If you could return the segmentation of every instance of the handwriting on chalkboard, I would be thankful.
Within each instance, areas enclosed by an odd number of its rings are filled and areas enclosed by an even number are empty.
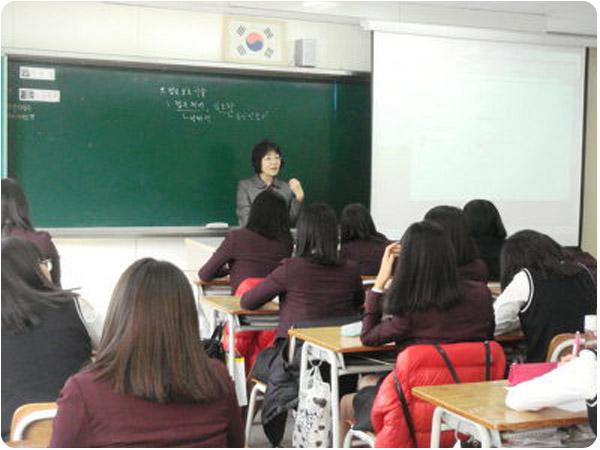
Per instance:
[[[160,86],[159,90],[160,96],[165,98],[165,103],[167,108],[175,112],[184,120],[197,124],[202,124],[206,125],[221,121],[265,121],[269,115],[269,110],[257,110],[245,108],[241,105],[227,99],[215,100],[210,99],[209,92],[207,88],[200,86]]]
[[[8,119],[27,121],[31,121],[35,120],[35,113],[31,104],[9,103],[8,106]]]

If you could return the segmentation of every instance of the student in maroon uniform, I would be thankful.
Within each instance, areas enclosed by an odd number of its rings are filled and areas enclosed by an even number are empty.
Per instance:
[[[241,301],[242,308],[256,309],[279,294],[280,304],[280,319],[277,336],[285,339],[289,328],[297,322],[337,316],[348,316],[357,313],[364,300],[364,292],[358,267],[355,262],[340,260],[337,249],[338,238],[336,215],[327,204],[315,203],[303,209],[300,214],[297,227],[297,245],[295,257],[286,259],[260,284],[243,295]]]
[[[490,275],[490,280],[499,281],[500,277],[499,261],[500,259],[500,252],[507,235],[506,231],[499,213],[497,209],[492,202],[486,200],[476,199],[468,202],[463,208],[463,214],[471,236],[474,240],[478,248],[481,258],[487,265]]]
[[[54,284],[60,287],[61,283],[60,278],[60,260],[58,252],[53,242],[49,233],[45,231],[37,231],[32,224],[29,215],[29,207],[25,194],[19,185],[14,179],[8,178],[4,178],[1,182],[1,221],[2,219],[1,231],[2,237],[9,236],[19,237],[33,242],[39,249],[44,260],[49,260],[51,267],[50,273]]]
[[[369,211],[361,204],[348,204],[342,211],[340,221],[340,239],[341,243],[340,254],[341,258],[345,259],[352,260],[358,263],[361,275],[376,275],[386,246],[390,243],[386,236],[378,232]]]
[[[361,342],[365,345],[380,345],[394,341],[401,349],[411,344],[460,342],[489,339],[493,336],[494,322],[491,294],[485,283],[464,279],[459,276],[454,249],[447,234],[438,224],[426,220],[410,225],[400,243],[390,244],[386,249],[372,290],[368,292],[362,322]],[[369,429],[372,404],[377,392],[380,376],[370,375],[361,380],[359,393],[342,397],[340,429],[343,437],[348,429],[346,420],[357,418],[363,429]],[[394,273],[389,289],[383,293]]]
[[[475,243],[469,233],[462,211],[458,208],[450,206],[437,206],[428,211],[424,218],[437,223],[447,232],[454,247],[458,269],[460,276],[464,278],[479,281],[487,282],[489,278],[489,274],[488,269],[484,261],[479,258],[479,253]]]
[[[207,357],[201,344],[194,297],[188,281],[181,271],[170,263],[147,258],[134,263],[124,272],[114,290],[96,360],[86,369],[67,380],[58,400],[58,412],[54,422],[50,447],[103,447],[120,446],[143,447],[243,447],[243,436],[241,414],[233,384],[223,363]]]
[[[237,229],[230,232],[212,256],[199,271],[198,275],[201,280],[206,281],[229,274],[231,283],[231,292],[235,293],[240,283],[247,278],[259,278],[266,277],[279,263],[282,259],[290,256],[293,248],[293,242],[290,232],[287,208],[283,199],[277,194],[270,190],[266,190],[257,196],[252,205],[247,225],[243,228]]]

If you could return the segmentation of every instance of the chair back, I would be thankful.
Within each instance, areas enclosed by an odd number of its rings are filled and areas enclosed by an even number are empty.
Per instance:
[[[575,342],[575,333],[562,333],[553,337],[549,344],[546,359],[547,362],[558,362],[562,357],[571,353]],[[597,343],[596,339],[590,339],[588,335],[585,343],[587,348],[596,347]],[[586,337],[583,333],[582,338]]]
[[[257,278],[247,278],[242,281],[238,286],[238,287],[235,292],[236,297],[237,296],[241,296],[246,292],[250,290],[262,282],[265,278],[261,278],[255,277]]]
[[[30,403],[20,406],[13,414],[10,433],[10,441],[35,441],[36,444],[48,446],[52,433],[53,419],[57,412],[57,404],[54,402],[46,403]]]
[[[455,382],[453,374],[434,345],[414,345],[406,348],[398,355],[394,371],[384,380],[375,400],[371,417],[376,434],[376,447],[410,447],[414,445],[411,438],[408,425],[396,389],[394,374],[396,375],[405,398],[410,416],[412,420],[418,447],[428,447],[431,433],[431,424],[434,406],[413,396],[412,387],[434,385],[451,384]],[[484,342],[466,342],[440,345],[448,360],[460,383],[485,381],[487,376],[491,381],[503,378],[505,362],[504,350],[496,341],[489,341],[489,366],[486,370],[486,348]],[[443,432],[441,442],[442,446],[452,446],[454,436],[452,432]]]

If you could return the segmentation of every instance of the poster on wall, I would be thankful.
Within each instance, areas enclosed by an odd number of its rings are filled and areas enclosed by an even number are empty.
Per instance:
[[[273,20],[263,20],[254,18],[228,16],[224,18],[223,31],[224,36],[223,43],[223,60],[231,62],[242,63],[282,65],[286,63],[285,54],[285,25],[283,21]]]

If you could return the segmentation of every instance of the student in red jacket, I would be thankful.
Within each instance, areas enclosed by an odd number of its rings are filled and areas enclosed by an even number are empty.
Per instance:
[[[289,220],[286,204],[282,197],[270,190],[266,190],[257,196],[252,204],[247,225],[243,228],[236,229],[228,233],[224,240],[212,256],[198,272],[199,279],[206,281],[230,274],[231,289],[232,295],[236,291],[241,282],[247,278],[259,278],[266,277],[272,270],[276,268],[281,260],[291,255],[293,248],[293,241],[290,233]]]
[[[459,274],[463,278],[479,281],[487,282],[489,278],[489,274],[487,266],[483,260],[479,258],[479,252],[473,238],[470,236],[466,222],[462,211],[458,208],[450,206],[437,206],[427,212],[424,219],[438,223],[447,233],[454,247]]]
[[[357,203],[348,205],[343,209],[340,219],[340,256],[344,259],[352,260],[358,263],[361,275],[376,275],[379,268],[380,261],[386,246],[391,243],[386,236],[378,232],[369,211],[361,204]]]
[[[297,226],[297,244],[295,257],[283,260],[277,269],[270,273],[264,281],[241,297],[241,307],[249,309],[256,309],[276,296],[279,296],[280,306],[279,326],[277,333],[277,338],[286,338],[288,329],[297,322],[339,316],[350,316],[357,313],[364,299],[364,291],[357,264],[351,261],[340,260],[337,248],[338,239],[337,220],[334,211],[327,204],[315,203],[301,210]]]
[[[4,178],[1,182],[1,231],[2,237],[12,236],[22,238],[32,242],[37,246],[41,253],[44,260],[48,260],[51,264],[50,272],[53,283],[59,287],[61,286],[60,273],[60,260],[58,252],[53,242],[49,233],[45,231],[39,231],[34,228],[29,216],[29,208],[26,196],[22,189],[14,179],[8,178]]]
[[[485,283],[464,279],[459,276],[454,249],[446,232],[436,223],[425,220],[411,225],[404,234],[400,244],[394,242],[386,248],[374,286],[367,296],[362,323],[361,342],[366,345],[380,345],[394,341],[401,349],[416,343],[441,343],[486,340],[493,336],[494,322],[491,294]],[[359,384],[359,392],[342,397],[340,429],[343,437],[348,430],[347,419],[357,420],[362,429],[370,429],[370,412],[378,387],[379,376],[366,376]],[[393,279],[387,292],[383,295],[384,289],[392,277],[393,271]]]
[[[68,379],[58,400],[58,412],[54,421],[50,447],[111,447],[115,446],[146,447],[244,447],[241,414],[233,384],[223,363],[207,357],[201,344],[195,302],[191,287],[183,272],[170,263],[146,258],[134,263],[124,272],[116,286],[110,304],[96,360],[86,369]]]

